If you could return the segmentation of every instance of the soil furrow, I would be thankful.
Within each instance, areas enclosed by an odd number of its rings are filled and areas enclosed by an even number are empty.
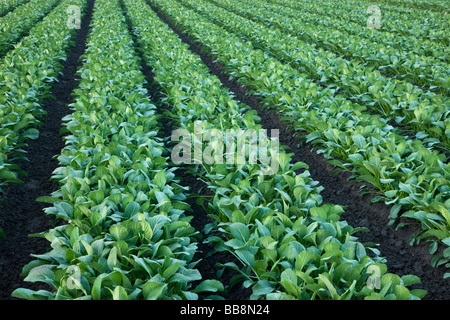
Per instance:
[[[24,184],[10,184],[4,187],[4,195],[5,203],[0,204],[0,224],[6,234],[6,240],[0,240],[0,272],[3,276],[0,286],[0,300],[16,299],[11,297],[11,293],[17,288],[21,287],[36,290],[42,288],[42,284],[32,284],[25,282],[20,275],[23,267],[32,260],[30,255],[44,253],[50,246],[46,239],[29,237],[30,234],[43,232],[52,228],[52,221],[46,217],[43,211],[47,204],[34,201],[41,196],[48,196],[58,189],[58,185],[51,180],[52,173],[58,166],[58,161],[54,155],[59,155],[64,145],[63,136],[59,133],[62,126],[62,118],[71,112],[67,105],[73,102],[71,94],[78,84],[76,72],[81,62],[80,57],[86,49],[86,39],[89,29],[94,0],[90,0],[85,14],[82,19],[81,27],[70,50],[67,60],[62,61],[63,68],[60,76],[49,94],[55,99],[48,99],[42,104],[42,108],[47,111],[47,115],[43,117],[43,124],[39,129],[39,138],[28,142],[26,157],[31,161],[18,164],[29,174],[23,178]]]
[[[388,271],[399,275],[412,274],[417,275],[422,281],[421,285],[414,286],[429,291],[424,299],[431,300],[450,299],[450,278],[442,279],[447,269],[443,266],[437,268],[431,267],[430,263],[433,256],[428,253],[428,244],[422,243],[411,247],[409,243],[411,235],[420,230],[418,225],[414,224],[395,230],[395,226],[388,226],[390,211],[390,207],[380,202],[371,204],[374,193],[361,195],[361,183],[347,181],[351,174],[344,172],[331,173],[337,168],[328,165],[324,156],[313,151],[311,145],[303,143],[301,137],[294,136],[294,132],[281,121],[281,115],[262,107],[263,103],[258,96],[250,94],[248,89],[237,83],[236,79],[231,80],[230,75],[225,72],[225,66],[217,62],[212,55],[206,54],[208,49],[192,39],[184,33],[156,8],[148,3],[161,19],[171,27],[185,43],[189,45],[191,50],[200,56],[202,60],[210,69],[211,73],[219,78],[224,86],[234,93],[237,99],[256,110],[261,118],[261,124],[266,129],[279,129],[281,144],[289,147],[289,151],[295,154],[292,159],[294,162],[301,161],[308,164],[311,177],[319,182],[325,189],[321,192],[324,202],[342,205],[347,209],[341,217],[354,227],[366,227],[371,231],[367,233],[360,232],[356,234],[362,242],[371,242],[377,244],[377,248],[387,260]],[[414,222],[409,219],[401,222]]]

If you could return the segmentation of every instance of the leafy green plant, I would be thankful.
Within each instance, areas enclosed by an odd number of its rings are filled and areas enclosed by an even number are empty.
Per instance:
[[[247,163],[236,165],[203,162],[197,166],[198,175],[214,194],[208,205],[212,222],[204,228],[209,235],[207,241],[215,244],[217,251],[225,250],[236,256],[236,261],[227,262],[222,266],[237,269],[242,276],[234,280],[252,288],[254,299],[309,299],[356,298],[417,299],[424,296],[424,291],[409,292],[403,285],[420,282],[415,278],[409,282],[389,275],[383,273],[383,289],[379,292],[369,289],[366,281],[371,274],[366,272],[369,265],[383,262],[376,249],[363,246],[351,233],[358,231],[340,220],[341,207],[322,203],[320,192],[321,188],[311,179],[304,163],[291,164],[290,154],[281,151],[279,155],[280,169],[272,175],[261,175],[262,165],[257,163]],[[247,106],[237,103],[221,85],[219,79],[212,75],[199,57],[191,53],[186,45],[157,16],[142,0],[123,0],[146,62],[153,70],[156,79],[166,93],[165,101],[174,107],[168,113],[179,125],[191,132],[195,121],[201,121],[204,129],[217,128],[221,130],[259,128],[258,117]],[[157,6],[163,11],[178,12],[171,17],[185,17],[175,3],[158,2]],[[376,257],[371,259],[365,250],[371,250]],[[341,280],[343,273],[349,276]],[[309,261],[307,270],[303,269]],[[302,174],[295,173],[303,169]]]

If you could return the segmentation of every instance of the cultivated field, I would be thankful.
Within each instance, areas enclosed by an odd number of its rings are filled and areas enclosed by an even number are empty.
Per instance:
[[[189,300],[450,300],[450,53],[450,8],[447,0],[308,0],[3,0],[0,4],[0,262],[0,299]]]

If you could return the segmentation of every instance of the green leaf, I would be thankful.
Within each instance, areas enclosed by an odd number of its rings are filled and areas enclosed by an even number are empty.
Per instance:
[[[352,139],[357,146],[361,148],[364,148],[366,144],[366,140],[365,139],[361,134],[356,134],[358,135],[352,136]]]
[[[117,247],[114,247],[110,250],[107,261],[108,268],[112,271],[114,267],[115,267],[118,262],[117,257],[117,251],[118,251]]]
[[[132,217],[139,212],[140,208],[140,206],[137,202],[133,201],[131,201],[126,205],[125,212],[126,216],[130,218]]]
[[[307,250],[300,252],[297,257],[295,263],[295,269],[299,271],[301,271],[304,267],[307,264],[311,261],[318,261],[320,258],[321,257],[317,254],[310,251],[305,251]]]
[[[450,246],[450,237],[448,237],[446,238],[441,240],[445,245]]]
[[[43,282],[53,286],[54,284],[54,278],[55,276],[53,271],[51,270],[56,266],[50,265],[41,265],[32,269],[24,280],[24,281],[31,282]]]
[[[34,291],[29,289],[23,288],[18,288],[12,292],[11,296],[16,298],[28,300],[44,300],[53,299],[55,294],[44,290]]]
[[[331,296],[333,300],[338,300],[339,298],[339,296],[336,290],[336,289],[327,277],[323,274],[319,274],[319,277],[320,279],[325,285],[329,291]]]
[[[27,138],[34,140],[38,138],[39,136],[39,132],[38,130],[34,128],[29,128],[31,129],[26,130],[23,135]]]
[[[420,284],[421,282],[420,278],[414,275],[406,275],[404,276],[401,277],[402,282],[403,280],[404,286],[408,286],[416,284]]]
[[[247,265],[253,268],[254,264],[254,254],[253,254],[247,249],[239,249],[235,251],[235,252],[240,259]]]
[[[252,295],[256,297],[264,296],[273,292],[275,289],[276,282],[265,280],[260,280],[253,286],[253,290]]]
[[[100,190],[93,191],[89,193],[89,198],[97,204],[101,204],[103,202],[104,198],[104,191],[100,189]]]
[[[410,298],[410,293],[408,289],[403,286],[399,285],[396,285],[394,288],[396,298],[398,299],[396,300],[409,300]]]
[[[148,281],[144,284],[142,292],[145,299],[148,300],[156,300],[160,298],[164,295],[167,290],[167,285],[164,283],[157,281],[151,280],[149,281]]]
[[[171,265],[166,269],[164,271],[162,275],[162,277],[166,279],[166,280],[170,278],[173,274],[175,274],[180,267],[181,266],[181,262],[177,262]]]
[[[424,298],[426,296],[427,292],[426,290],[420,289],[413,289],[411,292],[411,294],[419,298],[420,299]]]
[[[304,169],[308,170],[309,168],[309,167],[306,163],[302,162],[296,162],[293,166],[292,164],[291,170],[295,171],[296,170],[300,169]]]
[[[128,236],[128,233],[127,228],[124,227],[120,225],[114,225],[109,229],[110,233],[112,236],[116,241],[123,240]]]
[[[64,217],[68,220],[72,220],[73,218],[73,208],[69,203],[63,202],[58,202],[60,203],[55,203],[54,206],[57,210],[58,211],[57,215]]]
[[[396,204],[391,208],[390,213],[390,215],[392,219],[396,219],[398,216],[398,214],[402,206],[400,205],[402,204]]]
[[[241,241],[245,243],[249,240],[250,236],[250,233],[248,227],[242,223],[236,222],[237,223],[232,223],[230,226],[230,231],[234,238]]]
[[[55,197],[47,196],[41,196],[36,199],[37,202],[47,203],[51,204],[55,203],[59,201],[61,201],[61,199]]]

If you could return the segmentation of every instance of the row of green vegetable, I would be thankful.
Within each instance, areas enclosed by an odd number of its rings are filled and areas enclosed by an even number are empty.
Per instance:
[[[324,85],[333,89],[335,95],[341,94],[353,101],[368,107],[372,111],[380,113],[392,122],[413,129],[416,134],[416,139],[423,140],[429,147],[438,147],[446,151],[450,149],[450,99],[424,91],[406,82],[385,78],[377,71],[341,58],[328,51],[318,50],[313,46],[307,44],[292,36],[286,36],[280,29],[266,27],[205,1],[196,2],[189,0],[180,0],[183,4],[205,16],[222,27],[251,41],[254,46],[270,53],[283,62],[290,64],[300,71],[306,73],[306,77],[313,79],[320,85]],[[230,0],[214,0],[223,7],[231,7]]]
[[[394,48],[390,48],[381,44],[370,42],[361,37],[346,33],[340,30],[302,21],[301,17],[307,13],[297,11],[288,7],[284,7],[259,1],[230,1],[234,4],[225,8],[255,21],[264,23],[272,27],[277,27],[289,34],[293,35],[302,40],[350,59],[354,59],[367,66],[372,66],[394,78],[411,82],[437,92],[448,95],[450,91],[450,72],[447,63],[438,61],[432,57],[420,56],[410,52],[401,52]]]
[[[387,31],[406,35],[410,35],[427,40],[436,41],[445,44],[449,44],[448,36],[444,29],[442,23],[449,24],[446,20],[446,16],[441,14],[432,14],[430,18],[429,13],[425,16],[416,16],[421,13],[418,9],[408,14],[389,9],[380,11],[381,17],[381,31]],[[319,3],[302,0],[296,3],[291,1],[291,6],[299,8],[306,8],[311,9],[325,16],[330,16],[339,17],[345,21],[349,21],[357,23],[361,25],[366,25],[369,17],[376,12],[367,12],[371,4],[367,3],[356,5],[351,1],[346,1],[326,0]],[[279,0],[269,0],[269,2],[275,3]]]
[[[289,65],[283,64],[263,51],[254,49],[251,44],[215,25],[202,16],[172,0],[164,1],[150,0],[173,22],[225,66],[226,72],[232,77],[237,79],[265,101],[265,105],[278,111],[286,122],[325,156],[332,159],[331,163],[340,168],[352,172],[352,178],[366,182],[371,186],[369,192],[375,192],[379,195],[373,201],[382,201],[391,206],[391,223],[398,221],[400,217],[409,218],[408,222],[421,224],[422,230],[411,237],[411,244],[424,240],[430,243],[430,253],[435,254],[440,244],[446,248],[442,254],[437,254],[433,260],[433,265],[449,264],[450,258],[450,215],[450,166],[443,155],[424,147],[421,141],[403,137],[381,117],[367,113],[365,107],[354,103],[341,96],[334,96],[332,89],[319,87]]]
[[[62,69],[62,62],[68,55],[68,49],[73,42],[76,30],[68,28],[66,22],[68,18],[66,11],[68,7],[73,3],[69,0],[64,0],[48,15],[38,24],[31,29],[28,36],[24,37],[14,48],[6,54],[0,62],[0,181],[0,187],[10,182],[21,182],[18,175],[27,175],[18,165],[18,161],[26,160],[26,151],[22,148],[26,145],[27,139],[36,139],[39,134],[37,127],[41,124],[42,116],[46,113],[41,106],[44,100],[49,97],[50,91],[53,83]],[[80,10],[85,10],[83,4]]]
[[[201,61],[200,57],[190,52],[188,46],[146,5],[144,0],[123,0],[146,63],[151,67],[155,75],[154,79],[162,88],[166,97],[166,103],[173,107],[166,114],[188,133],[187,139],[191,140],[191,135],[199,134],[206,136],[215,129],[216,137],[196,147],[194,138],[194,150],[198,147],[205,153],[208,148],[213,148],[212,161],[203,160],[196,167],[199,176],[213,194],[208,206],[213,222],[204,229],[210,234],[207,241],[215,244],[217,251],[226,250],[236,257],[236,261],[227,262],[223,266],[235,269],[241,273],[244,286],[252,288],[252,299],[415,299],[423,297],[424,290],[409,291],[405,286],[420,281],[416,276],[399,276],[388,273],[378,250],[363,245],[352,234],[357,231],[339,218],[343,210],[340,206],[323,203],[317,183],[311,179],[304,163],[292,163],[290,154],[277,150],[277,140],[269,140],[265,151],[259,150],[256,156],[257,160],[237,164],[233,152],[223,155],[218,151],[222,134],[228,130],[244,133],[249,130],[258,131],[262,129],[255,111],[233,99],[230,93]],[[268,153],[279,161],[279,168],[269,174],[261,174],[268,169],[262,158],[264,153]],[[381,270],[381,287],[375,288],[369,284],[372,267]],[[226,136],[223,140],[227,147],[234,143],[238,144],[234,137]],[[251,146],[247,144],[246,157],[250,156]],[[173,7],[174,3],[167,2],[162,6]],[[233,159],[233,165],[227,161]],[[375,256],[370,258],[369,252]]]
[[[158,137],[159,117],[144,88],[145,78],[140,69],[140,64],[118,0],[96,0],[86,50],[82,57],[84,62],[78,72],[81,78],[78,88],[74,91],[75,101],[71,106],[74,112],[64,118],[69,135],[65,137],[66,145],[59,157],[60,167],[55,170],[53,177],[61,187],[50,196],[38,200],[54,204],[45,209],[47,215],[67,222],[35,236],[45,237],[51,244],[51,250],[43,254],[33,254],[34,260],[23,268],[24,281],[46,283],[51,289],[32,290],[21,288],[14,291],[13,296],[26,299],[196,299],[198,291],[215,291],[222,288],[218,281],[205,281],[195,288],[191,288],[193,282],[202,278],[192,259],[197,250],[197,233],[189,222],[191,218],[184,214],[187,209],[185,189],[178,184],[174,168],[168,165],[168,152],[162,139]]]

